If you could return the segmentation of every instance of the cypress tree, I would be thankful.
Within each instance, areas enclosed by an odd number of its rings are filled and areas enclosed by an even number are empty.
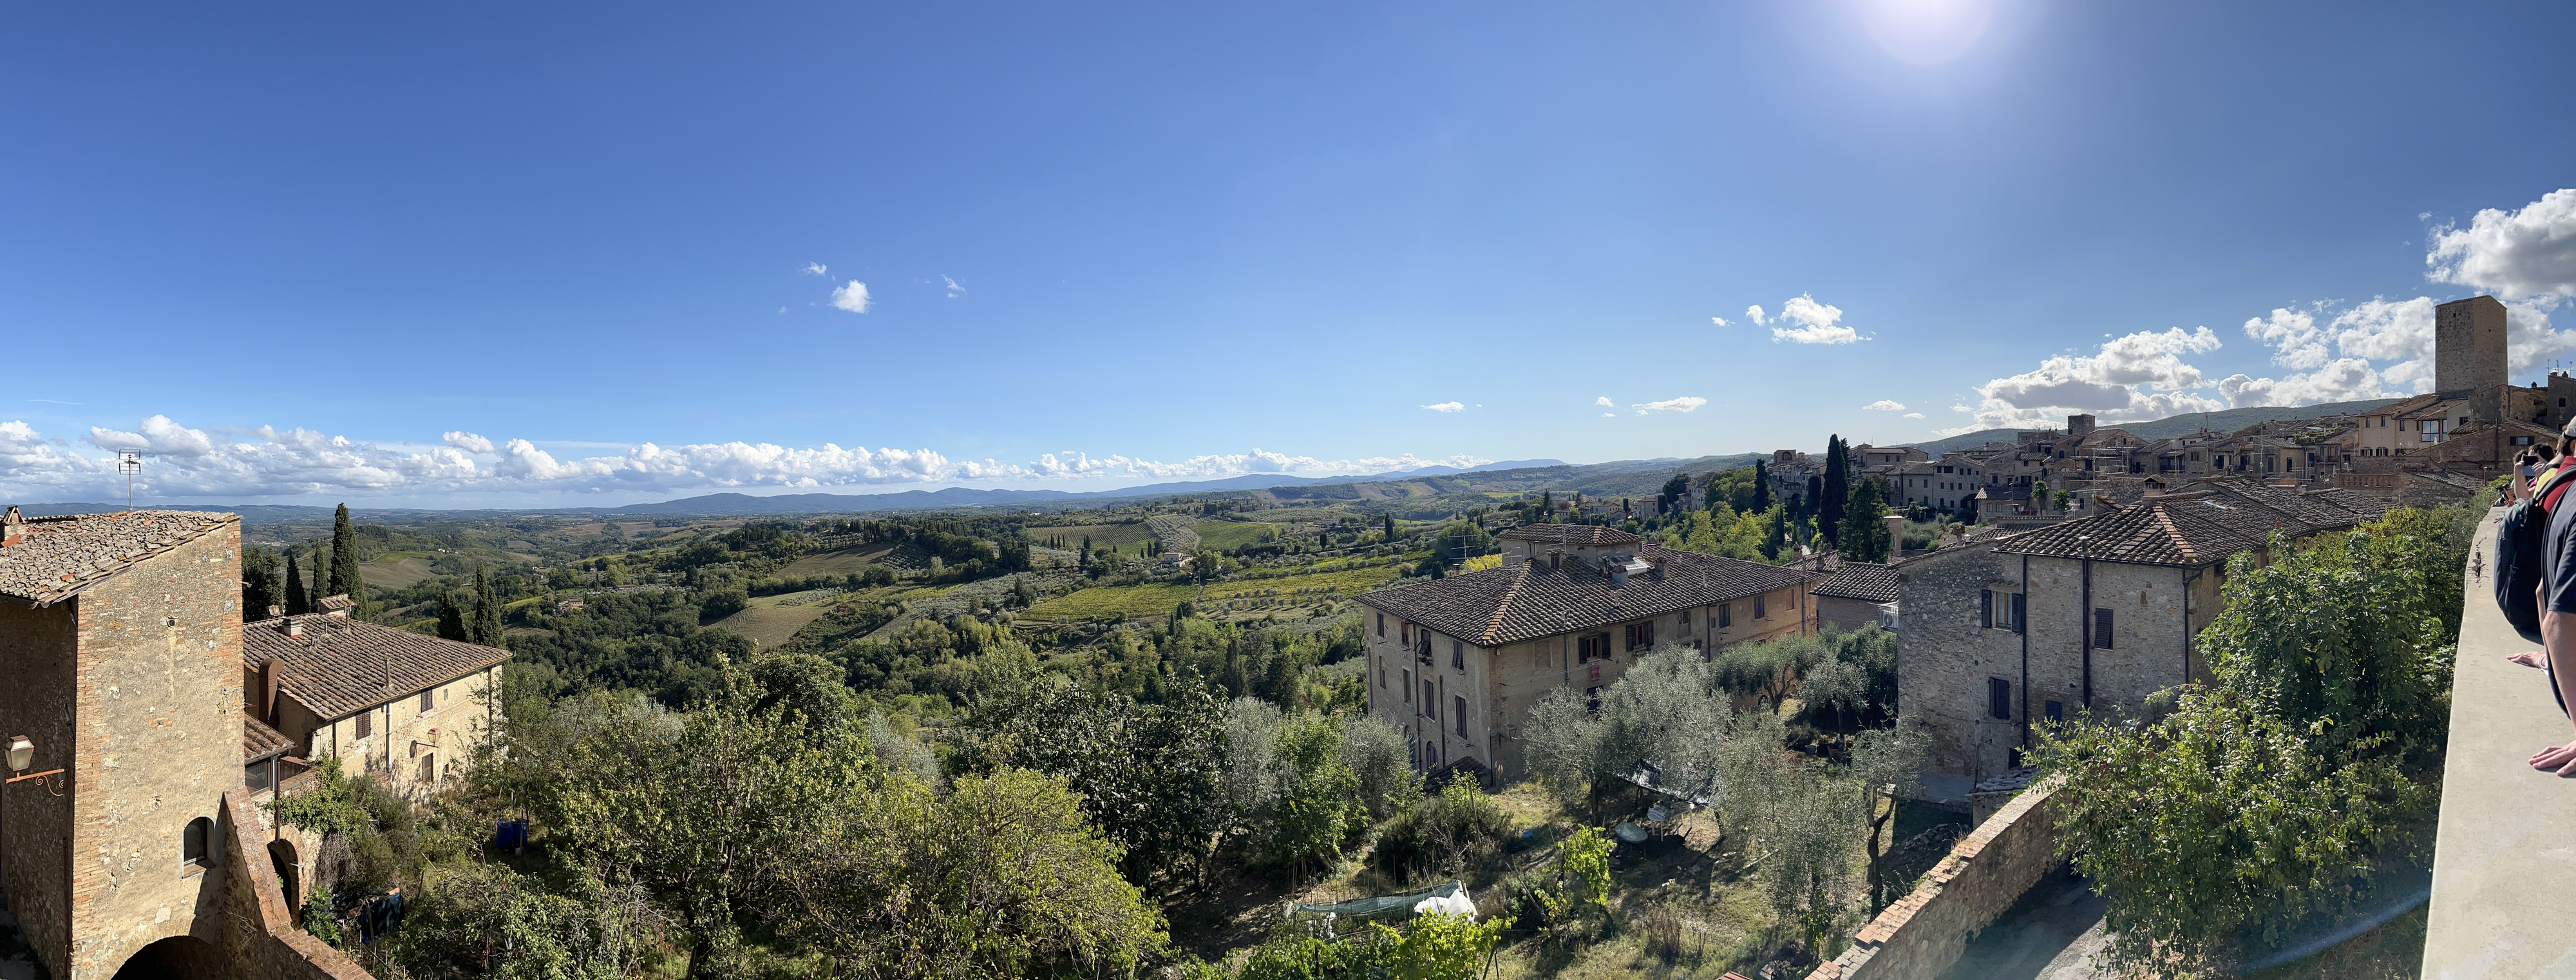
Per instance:
[[[469,633],[465,615],[465,604],[461,595],[452,589],[441,595],[439,615],[436,628],[439,638],[460,641],[468,641]]]
[[[1545,523],[1552,523],[1554,519],[1554,512],[1552,500],[1552,491],[1545,491],[1542,496],[1541,507],[1542,516],[1540,522]]]
[[[1829,436],[1827,462],[1820,494],[1817,500],[1820,531],[1839,548],[1844,512],[1852,491],[1849,481],[1847,445],[1837,435]]]
[[[1893,543],[1884,519],[1889,513],[1877,480],[1865,478],[1854,488],[1839,536],[1844,557],[1850,560],[1866,562],[1884,562],[1889,559]]]
[[[324,595],[347,595],[360,610],[365,606],[365,585],[359,568],[356,537],[347,506],[341,503],[336,510],[331,548],[330,591]]]
[[[1763,461],[1756,459],[1753,464],[1754,475],[1754,495],[1751,509],[1756,512],[1769,510],[1773,502],[1767,469]]]
[[[254,621],[268,616],[270,607],[282,605],[275,554],[261,547],[245,547],[241,553],[242,581],[242,617],[245,622]]]
[[[289,549],[284,577],[285,581],[284,610],[287,615],[305,615],[313,611],[294,552]]]
[[[478,565],[475,578],[476,599],[473,619],[468,630],[469,642],[496,647],[504,646],[505,634],[501,619],[500,603],[486,568]]]
[[[1391,543],[1395,541],[1397,530],[1396,521],[1392,514],[1383,515],[1385,541]]]

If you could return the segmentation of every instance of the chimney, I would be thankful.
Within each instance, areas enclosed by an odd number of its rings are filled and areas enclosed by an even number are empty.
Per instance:
[[[1888,564],[1893,564],[1901,558],[1903,549],[1903,537],[1905,518],[1899,514],[1889,514],[1884,518],[1890,534],[1890,544],[1888,554]]]
[[[0,547],[15,546],[23,540],[25,522],[17,506],[9,505],[4,513],[0,513]]]
[[[279,723],[277,702],[282,664],[281,659],[270,657],[263,662],[260,669],[262,688],[264,692],[261,713],[264,721],[273,726]]]
[[[277,628],[280,633],[289,637],[301,637],[303,633],[303,623],[295,617],[282,617],[279,621]]]
[[[264,618],[276,618],[283,615],[283,606],[271,605],[267,607],[267,616]]]

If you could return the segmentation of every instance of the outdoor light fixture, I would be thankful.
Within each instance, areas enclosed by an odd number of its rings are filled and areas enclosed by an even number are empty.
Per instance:
[[[26,780],[42,780],[49,793],[60,796],[62,780],[45,778],[62,774],[66,771],[60,768],[36,773],[25,773],[26,769],[33,764],[34,744],[29,737],[22,735],[9,738],[6,748],[7,764],[13,775],[0,784],[11,784]]]

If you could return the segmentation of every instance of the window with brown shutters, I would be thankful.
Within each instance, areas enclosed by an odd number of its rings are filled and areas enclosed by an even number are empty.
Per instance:
[[[426,714],[435,708],[435,689],[421,691],[418,708],[418,712]]]
[[[2011,682],[2003,678],[1989,677],[1989,697],[1988,712],[1990,717],[1997,720],[2009,720],[2011,716],[2010,692]]]
[[[354,717],[354,738],[363,739],[370,737],[372,733],[372,718],[373,712],[369,711],[358,715]]]

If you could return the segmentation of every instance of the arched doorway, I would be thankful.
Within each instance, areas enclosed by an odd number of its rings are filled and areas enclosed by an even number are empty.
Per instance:
[[[211,980],[225,975],[226,971],[214,946],[193,936],[181,934],[164,938],[145,946],[128,959],[115,975],[116,980],[157,980],[162,977],[180,980]]]
[[[269,855],[280,882],[286,904],[291,915],[301,907],[302,899],[300,868],[295,847],[290,841],[280,839],[272,842],[268,847]]]

